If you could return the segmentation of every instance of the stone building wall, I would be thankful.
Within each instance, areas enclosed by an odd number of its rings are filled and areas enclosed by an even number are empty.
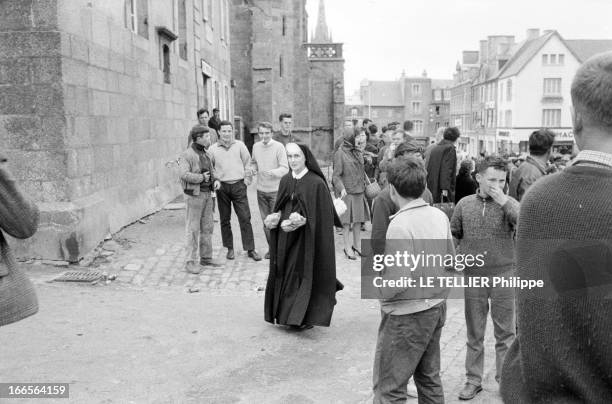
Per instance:
[[[16,244],[19,256],[76,261],[95,246],[105,235],[157,210],[181,192],[173,162],[186,145],[188,131],[195,122],[195,113],[199,105],[197,82],[199,61],[195,51],[194,1],[187,0],[182,40],[186,47],[185,59],[179,57],[179,39],[172,41],[159,34],[157,27],[164,27],[172,33],[179,33],[176,10],[170,2],[148,2],[146,19],[139,17],[134,32],[126,28],[125,2],[121,0],[90,1],[80,0],[62,1],[6,0],[0,18],[0,88],[0,149],[9,156],[11,169],[18,179],[22,188],[38,202],[42,212],[40,229],[33,239]],[[165,82],[161,45],[169,43],[170,83]],[[229,78],[229,56],[226,71]]]

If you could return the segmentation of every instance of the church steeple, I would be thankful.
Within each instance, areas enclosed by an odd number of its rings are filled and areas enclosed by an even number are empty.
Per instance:
[[[325,11],[324,0],[319,0],[319,5],[317,23],[314,37],[311,42],[318,43],[328,43],[332,42],[330,33],[327,25]]]

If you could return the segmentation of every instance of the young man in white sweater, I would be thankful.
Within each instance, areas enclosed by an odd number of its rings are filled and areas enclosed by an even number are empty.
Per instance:
[[[257,194],[259,210],[263,221],[270,214],[274,212],[275,201],[281,178],[289,171],[288,167],[287,154],[284,145],[272,138],[272,124],[267,122],[263,122],[259,124],[258,131],[260,141],[254,144],[251,162],[251,166],[252,172],[257,174]],[[264,226],[264,230],[267,242],[270,243],[270,230]],[[266,260],[270,258],[269,250],[265,255]]]

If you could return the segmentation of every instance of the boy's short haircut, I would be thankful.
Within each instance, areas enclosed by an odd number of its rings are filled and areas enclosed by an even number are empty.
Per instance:
[[[508,161],[505,159],[497,155],[491,155],[484,158],[479,159],[476,163],[475,169],[477,173],[482,173],[489,168],[493,168],[501,171],[508,172]]]
[[[408,120],[406,120],[403,125],[403,127],[404,131],[409,132],[411,132],[412,131],[414,127],[414,123],[412,121]]]
[[[376,134],[378,131],[378,129],[376,125],[375,124],[371,124],[368,126],[368,130],[370,134]]]
[[[262,128],[270,129],[268,130],[273,131],[273,127],[271,123],[267,122],[260,122],[258,126],[258,129],[264,127]]]
[[[279,122],[282,122],[284,118],[292,118],[292,114],[288,113],[281,113],[279,116]]]
[[[404,198],[419,198],[425,192],[427,176],[425,167],[423,161],[413,156],[402,156],[393,160],[388,166],[387,175],[388,182],[393,185],[398,194]]]
[[[536,156],[540,156],[544,155],[552,148],[555,138],[555,134],[551,131],[547,129],[542,129],[532,132],[529,138],[529,153]]]
[[[444,130],[443,135],[444,140],[448,140],[453,142],[457,140],[460,136],[460,132],[458,128],[454,127],[449,127]]]
[[[197,118],[199,118],[201,114],[207,113],[208,115],[208,110],[205,108],[200,108],[197,112]]]
[[[233,125],[230,121],[226,120],[221,120],[219,124],[219,128],[223,127],[221,126],[226,126],[228,125],[232,127],[233,129]]]

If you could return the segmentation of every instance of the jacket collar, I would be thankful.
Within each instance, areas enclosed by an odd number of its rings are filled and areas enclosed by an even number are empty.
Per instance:
[[[409,202],[396,213],[389,218],[393,219],[394,218],[400,214],[409,210],[410,210],[430,205],[421,198],[417,198]]]
[[[546,167],[545,167],[538,161],[531,156],[529,156],[531,155],[527,156],[525,162],[533,165],[542,173],[540,174],[546,175]]]
[[[492,197],[488,195],[485,197],[484,197],[480,195],[480,191],[479,187],[476,191],[476,195],[479,200],[484,201],[492,201]]]

